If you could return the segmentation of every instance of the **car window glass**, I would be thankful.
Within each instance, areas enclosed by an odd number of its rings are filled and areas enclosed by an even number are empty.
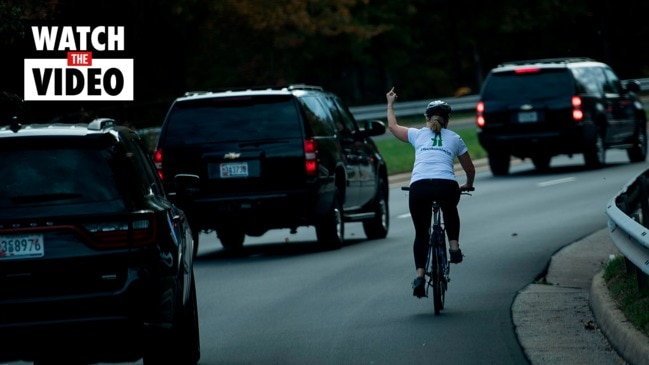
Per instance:
[[[173,144],[197,144],[231,141],[241,141],[266,139],[295,138],[301,136],[300,120],[297,108],[291,96],[273,97],[261,97],[223,98],[215,98],[187,101],[176,103],[171,110],[167,123],[166,137],[166,143]]]
[[[37,148],[14,150],[0,150],[0,174],[3,178],[0,184],[0,209],[28,205],[58,205],[108,201],[116,200],[121,198],[116,182],[118,178],[110,166],[114,161],[113,156],[107,150],[56,148],[41,149]]]
[[[350,135],[355,132],[356,128],[354,121],[350,115],[346,113],[346,110],[340,105],[331,97],[327,97],[322,99],[325,104],[330,111],[333,118],[336,130],[344,135]]]
[[[334,128],[331,122],[332,118],[328,111],[318,99],[317,97],[306,96],[299,99],[304,104],[305,108],[304,107],[305,116],[314,136],[334,136]]]
[[[601,71],[599,68],[589,67],[578,67],[572,69],[573,74],[577,83],[577,87],[579,92],[588,94],[597,95],[601,95],[603,90],[602,91],[602,87],[601,78],[598,78],[598,74],[601,75]]]
[[[128,159],[132,162],[135,168],[142,177],[143,184],[142,188],[145,195],[163,195],[161,186],[159,186],[159,181],[156,177],[155,169],[150,159],[144,150],[143,145],[138,143],[138,140],[124,139],[124,142],[129,151],[126,155]]]
[[[536,100],[571,96],[574,92],[574,84],[571,75],[564,69],[556,70],[544,70],[541,72],[516,74],[512,72],[494,73],[489,76],[482,91],[482,96],[483,100],[519,100],[523,99]]]
[[[608,93],[622,94],[621,93],[622,89],[620,80],[618,78],[612,70],[608,68],[603,68],[606,78],[606,80],[604,90]]]
[[[342,101],[338,98],[335,99],[336,110],[339,112],[344,124],[346,125],[347,129],[354,131],[357,129],[354,119],[351,113]]]

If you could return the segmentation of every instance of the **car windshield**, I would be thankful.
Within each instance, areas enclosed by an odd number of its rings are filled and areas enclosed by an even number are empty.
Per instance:
[[[0,183],[0,209],[10,209],[18,207],[39,206],[49,206],[121,200],[113,170],[110,166],[111,157],[109,151],[91,148],[75,149],[58,148],[52,149],[27,148],[20,150],[14,150],[0,149],[0,175],[2,179]]]
[[[506,101],[526,99],[529,100],[540,100],[552,98],[558,98],[569,97],[575,93],[574,84],[570,74],[564,69],[556,70],[542,70],[538,72],[523,73],[517,74],[513,72],[493,73],[486,82],[482,95],[482,99],[486,101],[491,100],[499,100]]]
[[[229,141],[264,140],[301,137],[300,117],[296,106],[291,97],[283,96],[276,96],[252,97],[246,96],[239,98],[213,98],[180,102],[176,103],[170,112],[166,134],[167,144],[190,144],[215,143]]]

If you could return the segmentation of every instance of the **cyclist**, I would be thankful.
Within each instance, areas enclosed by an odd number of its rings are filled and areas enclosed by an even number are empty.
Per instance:
[[[411,144],[415,149],[415,158],[410,181],[409,208],[415,231],[413,247],[414,258],[417,275],[413,282],[413,295],[419,298],[425,296],[425,270],[428,251],[429,229],[432,217],[432,202],[437,201],[441,207],[449,244],[450,263],[462,263],[463,255],[459,247],[460,220],[457,205],[460,199],[461,189],[473,188],[475,168],[464,141],[458,134],[447,129],[452,108],[444,101],[436,100],[429,103],[424,114],[426,127],[414,128],[399,125],[393,107],[397,97],[393,87],[386,95],[388,128],[397,139]],[[454,158],[458,159],[466,175],[466,182],[459,187],[454,170]]]

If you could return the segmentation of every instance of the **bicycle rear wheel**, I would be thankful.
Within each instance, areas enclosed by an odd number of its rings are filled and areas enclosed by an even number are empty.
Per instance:
[[[443,258],[441,251],[443,244],[440,243],[443,237],[441,237],[439,232],[433,232],[432,238],[433,240],[433,245],[431,261],[431,276],[435,315],[436,314],[437,316],[444,307],[446,287],[446,280],[444,271]]]

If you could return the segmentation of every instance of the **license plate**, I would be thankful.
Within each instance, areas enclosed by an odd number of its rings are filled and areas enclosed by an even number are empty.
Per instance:
[[[226,178],[246,177],[249,175],[248,164],[247,162],[239,162],[235,163],[220,163],[220,178]]]
[[[536,112],[520,112],[518,115],[518,121],[521,123],[527,123],[536,122],[538,121],[538,117]]]
[[[7,259],[14,259],[38,257],[44,256],[44,239],[42,234],[35,234],[31,235],[18,235],[0,236],[0,260]]]

